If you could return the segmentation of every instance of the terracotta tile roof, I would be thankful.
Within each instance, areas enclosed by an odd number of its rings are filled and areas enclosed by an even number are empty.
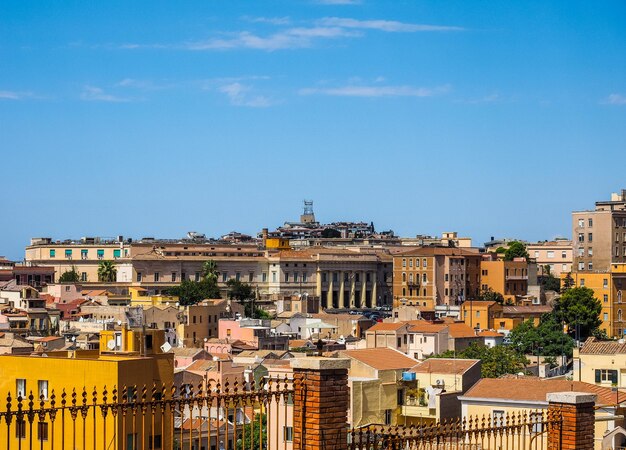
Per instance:
[[[460,359],[438,358],[430,358],[410,370],[411,372],[420,373],[451,374],[462,374],[481,361],[474,359]]]
[[[478,381],[463,397],[470,398],[480,398],[537,402],[546,402],[546,395],[550,393],[571,391],[597,394],[597,405],[612,405],[626,401],[626,393],[619,391],[613,392],[611,388],[577,381],[532,378],[518,378],[494,379],[484,378]]]
[[[552,307],[545,305],[538,305],[536,306],[503,306],[503,315],[526,314],[540,314],[547,313],[552,311]]]
[[[373,326],[368,329],[367,332],[374,331],[397,331],[408,324],[405,322],[378,322]]]
[[[434,323],[422,320],[418,320],[414,321],[410,321],[409,332],[420,333],[437,333],[445,329],[448,324],[440,323]]]
[[[373,348],[371,349],[347,350],[339,352],[343,355],[359,361],[377,370],[392,370],[409,369],[415,366],[419,362],[391,348]]]
[[[614,341],[600,341],[593,337],[589,337],[585,342],[580,350],[580,354],[597,354],[601,355],[618,354],[626,354],[626,342]]]
[[[472,250],[460,248],[440,247],[427,246],[425,247],[420,247],[396,254],[395,256],[437,256],[441,255],[458,256],[482,256],[477,250]]]
[[[447,324],[449,331],[449,336],[453,338],[466,338],[477,337],[474,329],[464,323],[460,322],[453,323]]]

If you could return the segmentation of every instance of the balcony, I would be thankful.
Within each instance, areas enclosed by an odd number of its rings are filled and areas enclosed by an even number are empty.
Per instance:
[[[526,275],[506,275],[505,278],[506,280],[517,281],[526,281],[528,280],[528,276]]]
[[[402,415],[408,417],[425,418],[429,418],[436,419],[436,408],[430,408],[427,406],[420,406],[416,401],[416,405],[409,405],[409,404],[402,406]]]

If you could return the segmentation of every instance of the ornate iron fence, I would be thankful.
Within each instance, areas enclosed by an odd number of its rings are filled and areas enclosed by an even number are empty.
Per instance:
[[[353,450],[517,450],[556,450],[561,448],[560,435],[562,421],[560,412],[549,410],[532,410],[497,415],[465,418],[439,422],[429,426],[398,427],[375,425],[351,430],[348,437],[348,449]]]
[[[293,390],[290,379],[285,378],[266,379],[259,387],[253,383],[227,382],[223,384],[204,382],[196,386],[134,386],[90,391],[85,388],[42,395],[37,399],[30,393],[27,398],[7,396],[5,408],[0,411],[0,447],[9,450],[35,449],[66,450],[90,449],[97,450],[253,450],[273,448],[285,447],[289,434],[288,430],[277,427],[288,425],[288,410],[292,408]]]

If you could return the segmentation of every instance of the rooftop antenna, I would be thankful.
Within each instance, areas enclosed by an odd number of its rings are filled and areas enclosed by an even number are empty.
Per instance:
[[[315,223],[315,217],[313,209],[313,200],[303,200],[303,213],[300,218],[300,222],[304,224],[308,224]]]

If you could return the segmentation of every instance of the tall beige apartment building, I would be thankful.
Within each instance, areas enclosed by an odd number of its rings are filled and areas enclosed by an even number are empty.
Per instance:
[[[537,265],[539,275],[547,275],[547,268],[549,268],[550,273],[557,278],[561,278],[561,274],[566,274],[572,271],[573,257],[573,250],[572,241],[568,239],[555,239],[557,240],[543,242],[531,243],[526,246],[530,258],[534,259]]]
[[[572,276],[576,286],[584,286],[593,290],[595,296],[602,304],[601,318],[602,322],[601,328],[611,337],[623,337],[626,333],[626,274],[626,190],[612,194],[610,200],[596,202],[594,210],[572,212],[573,261]]]

